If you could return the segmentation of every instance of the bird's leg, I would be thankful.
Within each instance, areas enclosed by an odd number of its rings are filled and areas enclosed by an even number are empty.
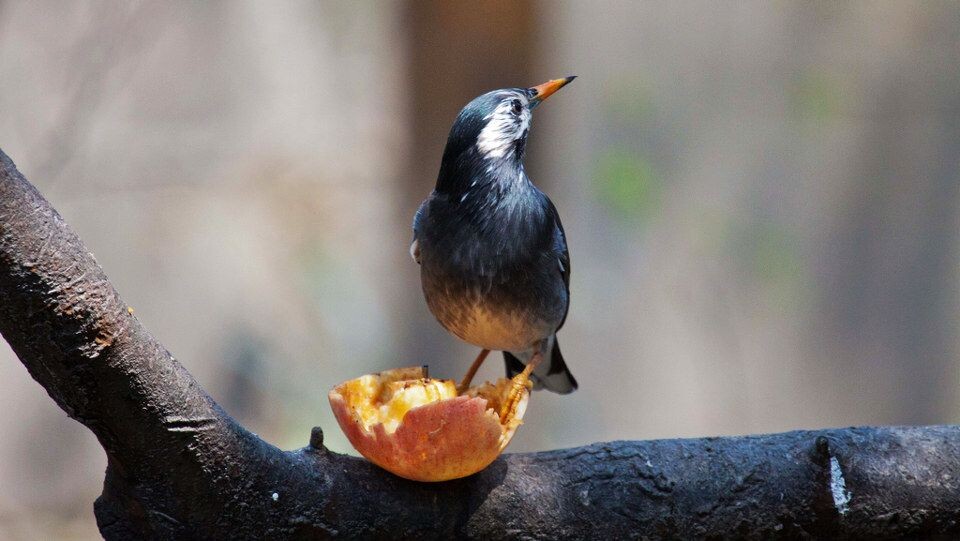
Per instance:
[[[543,356],[538,346],[536,353],[531,358],[522,372],[512,378],[512,385],[507,398],[501,406],[500,416],[501,422],[505,422],[516,414],[516,409],[519,404],[524,391],[528,389],[529,385],[529,377],[538,364],[542,361]]]
[[[457,388],[457,393],[460,394],[464,393],[469,387],[473,378],[487,356],[491,351],[488,349],[482,349],[469,369],[461,382]]]

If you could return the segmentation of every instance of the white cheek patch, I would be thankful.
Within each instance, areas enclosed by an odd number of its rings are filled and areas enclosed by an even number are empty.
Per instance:
[[[487,116],[488,122],[479,135],[477,143],[478,148],[485,158],[502,158],[512,151],[516,140],[520,138],[530,125],[530,111],[524,107],[518,122],[511,110],[512,106],[511,101],[505,101],[498,106],[493,113]]]

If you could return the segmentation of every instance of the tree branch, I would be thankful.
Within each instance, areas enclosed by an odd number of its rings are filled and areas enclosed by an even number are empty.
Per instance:
[[[957,534],[960,530],[960,427],[855,428],[742,437],[600,443],[569,450],[503,456],[481,473],[466,479],[438,484],[415,483],[394,477],[363,460],[326,451],[318,428],[307,448],[286,452],[264,442],[227,416],[188,373],[136,320],[83,244],[33,186],[26,181],[5,154],[0,156],[0,331],[32,375],[65,412],[92,430],[109,456],[104,489],[94,508],[99,526],[106,539],[195,539],[370,537],[568,538],[677,537],[880,537]]]

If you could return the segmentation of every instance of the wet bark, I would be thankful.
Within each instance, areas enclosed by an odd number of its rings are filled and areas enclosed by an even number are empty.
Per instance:
[[[480,474],[458,481],[427,485],[398,479],[363,460],[326,451],[318,428],[306,448],[284,452],[245,430],[220,408],[177,361],[141,326],[75,233],[0,151],[0,332],[32,375],[65,412],[92,430],[109,456],[103,492],[94,505],[98,526],[107,539],[233,539],[357,537],[366,538],[710,538],[955,536],[960,534],[960,426],[835,429],[740,437],[600,443],[569,450],[505,455]]]

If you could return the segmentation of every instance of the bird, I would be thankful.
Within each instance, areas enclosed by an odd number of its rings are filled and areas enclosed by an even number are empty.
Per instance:
[[[527,88],[505,88],[487,92],[469,102],[456,117],[446,143],[435,187],[415,212],[410,256],[420,265],[421,285],[428,309],[449,333],[482,349],[457,388],[464,391],[491,350],[502,350],[508,376],[515,383],[501,411],[502,418],[515,406],[529,378],[535,388],[567,395],[579,386],[562,356],[556,334],[563,325],[569,312],[571,263],[565,233],[556,206],[529,178],[523,165],[533,110],[576,77],[570,76]]]

